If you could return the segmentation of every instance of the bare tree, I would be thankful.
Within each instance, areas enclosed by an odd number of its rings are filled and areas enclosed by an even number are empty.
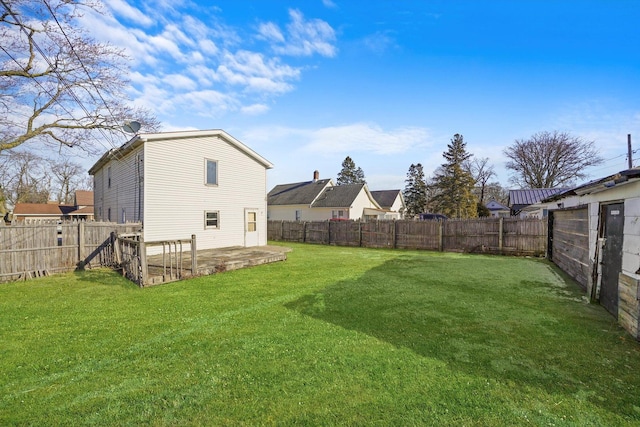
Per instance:
[[[15,148],[28,141],[38,144],[39,150],[44,145],[77,147],[95,153],[97,140],[106,147],[115,136],[110,132],[117,132],[122,137],[120,128],[126,119],[134,118],[142,123],[146,130],[156,130],[159,126],[157,119],[146,110],[131,107],[126,96],[128,65],[128,59],[124,52],[108,44],[98,43],[77,25],[77,19],[90,10],[99,13],[101,4],[93,0],[44,0],[40,1],[20,0],[0,0],[0,152]]]
[[[504,150],[504,155],[510,159],[505,165],[514,172],[510,179],[512,183],[521,187],[538,188],[550,188],[572,184],[578,179],[583,179],[587,177],[586,168],[600,164],[603,160],[598,154],[593,141],[587,141],[564,132],[555,131],[551,132],[538,132],[528,139],[518,140]]]
[[[45,161],[39,156],[33,153],[13,150],[5,153],[0,153],[0,178],[3,184],[3,191],[6,202],[9,206],[13,206],[17,203],[45,203],[49,200],[50,192],[51,177]]]
[[[474,157],[467,163],[467,168],[473,177],[476,183],[475,188],[476,195],[480,204],[484,204],[485,198],[486,188],[491,178],[497,176],[494,170],[494,166],[489,164],[489,157],[479,158]]]
[[[58,160],[49,161],[53,187],[52,190],[56,192],[58,202],[62,204],[73,204],[75,191],[84,185],[84,180],[86,172],[80,164],[74,162],[68,158],[62,158]]]
[[[504,205],[507,205],[509,200],[509,192],[496,181],[488,183],[485,187],[485,196],[488,201],[492,199]]]

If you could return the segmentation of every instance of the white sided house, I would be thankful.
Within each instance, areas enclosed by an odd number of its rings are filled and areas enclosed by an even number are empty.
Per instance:
[[[206,249],[239,246],[266,246],[266,172],[274,165],[223,130],[201,130],[139,134],[123,145],[104,154],[89,171],[94,178],[95,216],[98,221],[131,222],[142,222],[145,241],[150,242],[184,239],[196,235],[197,249]]]
[[[303,221],[348,220],[371,219],[382,219],[386,213],[375,200],[365,184],[352,184],[335,186],[331,179],[320,180],[318,171],[314,171],[314,180],[304,182],[276,185],[268,194],[268,220]]]

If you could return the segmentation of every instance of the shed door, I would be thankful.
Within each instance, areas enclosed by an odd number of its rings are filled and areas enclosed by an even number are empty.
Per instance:
[[[602,206],[603,223],[604,227],[603,234],[605,241],[602,254],[602,277],[600,295],[600,303],[612,314],[617,317],[618,311],[618,277],[622,267],[623,230],[624,230],[624,203],[616,203]]]

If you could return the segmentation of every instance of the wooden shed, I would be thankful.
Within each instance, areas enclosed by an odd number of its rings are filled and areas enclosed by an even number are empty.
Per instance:
[[[607,309],[627,331],[640,340],[640,168],[633,168],[596,180],[543,200],[550,212],[549,229],[549,258],[581,285],[591,300],[597,301]]]

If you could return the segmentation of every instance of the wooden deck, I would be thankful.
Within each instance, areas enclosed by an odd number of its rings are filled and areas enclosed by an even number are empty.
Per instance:
[[[280,261],[286,260],[286,253],[292,249],[278,246],[260,246],[256,247],[237,247],[197,250],[197,274],[192,273],[191,252],[182,252],[176,261],[175,253],[172,262],[166,258],[163,262],[163,255],[157,255],[149,256],[147,260],[149,271],[149,285],[164,283],[194,276],[207,275]]]

